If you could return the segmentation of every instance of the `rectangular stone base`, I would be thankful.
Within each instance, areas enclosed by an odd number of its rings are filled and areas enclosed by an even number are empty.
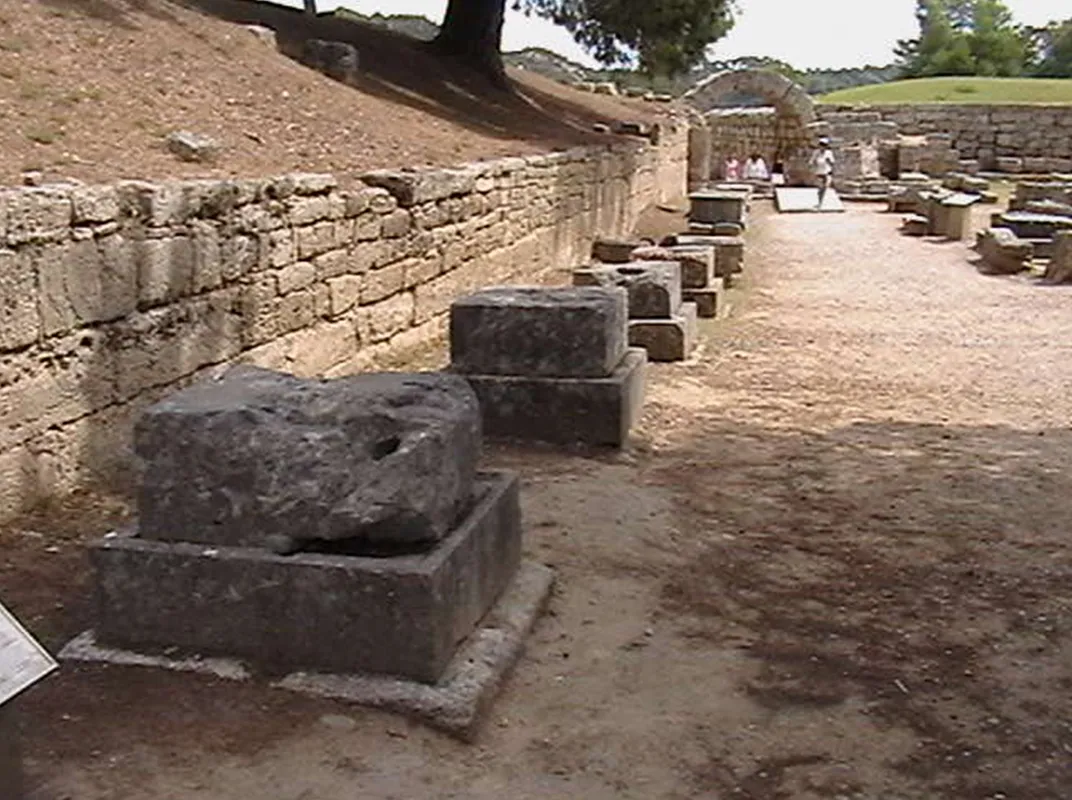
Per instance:
[[[681,305],[678,315],[669,319],[656,319],[632,320],[629,324],[629,342],[631,346],[645,348],[649,360],[659,362],[685,361],[691,354],[695,346],[698,332],[696,304],[688,302]]]
[[[511,579],[520,561],[521,539],[517,474],[503,471],[478,474],[472,510],[453,532],[426,553],[381,558],[308,552],[282,556],[260,549],[143,540],[133,531],[110,535],[92,547],[89,555],[96,570],[97,634],[103,644],[146,651],[159,648],[241,658],[267,668],[311,668],[325,671],[382,673],[431,683],[439,679],[461,641],[471,633]]]
[[[486,436],[560,444],[582,444],[619,447],[624,444],[643,404],[647,357],[643,349],[630,348],[616,370],[607,378],[536,378],[520,376],[466,375],[480,402]]]
[[[532,562],[523,562],[499,600],[457,652],[439,680],[434,685],[382,675],[356,673],[344,674],[294,672],[272,683],[272,687],[377,708],[411,717],[466,741],[473,740],[494,699],[524,649],[524,644],[550,596],[555,576],[549,568]],[[178,658],[100,646],[93,631],[87,631],[68,643],[59,655],[63,660],[155,668],[209,675],[220,679],[244,681],[252,678],[251,672],[240,662],[232,659]]]
[[[717,278],[708,287],[700,289],[683,289],[682,295],[684,301],[695,304],[698,317],[706,319],[714,319],[724,314],[725,298],[725,278]]]

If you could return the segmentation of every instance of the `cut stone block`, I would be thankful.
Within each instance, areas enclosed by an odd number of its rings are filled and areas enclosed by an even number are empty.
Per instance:
[[[700,318],[711,319],[717,318],[722,315],[725,302],[725,278],[715,278],[709,287],[701,289],[693,289],[683,290],[683,298],[685,302],[696,304],[697,313]]]
[[[450,327],[452,371],[465,374],[576,378],[609,376],[619,364],[627,346],[628,295],[625,289],[588,287],[495,287],[458,300],[451,306]]]
[[[732,191],[701,191],[689,195],[690,206],[689,217],[690,221],[707,224],[713,224],[726,222],[740,224],[743,228],[745,224],[748,195],[744,192]]]
[[[630,348],[611,376],[602,378],[553,378],[466,374],[480,401],[484,430],[487,436],[570,445],[575,444],[620,447],[627,441],[629,431],[639,415],[643,403],[647,358],[645,350]]]
[[[703,288],[709,286],[714,277],[715,247],[652,247],[639,248],[632,253],[635,261],[675,261],[680,265],[682,289]]]
[[[361,375],[333,380],[311,380],[250,366],[241,366],[169,397],[149,409],[135,426],[135,450],[146,464],[138,501],[142,539],[272,548],[285,552],[303,541],[347,541],[352,548],[410,548],[426,546],[448,534],[469,503],[481,445],[480,416],[476,398],[465,381],[454,375],[392,373]]]
[[[1038,238],[1052,239],[1058,231],[1072,230],[1072,217],[1068,217],[1054,214],[1040,214],[1027,211],[1008,211],[997,216],[994,226],[1010,229],[1021,239]]]
[[[332,673],[296,671],[270,683],[271,687],[310,696],[323,697],[405,715],[470,743],[479,731],[498,692],[523,651],[525,641],[545,607],[554,583],[553,570],[527,560],[521,565],[510,584],[473,633],[460,646],[439,680],[434,685],[392,676],[367,673]],[[243,663],[234,659],[190,657],[144,653],[99,644],[93,631],[86,631],[68,643],[59,654],[64,660],[191,672],[226,680],[245,681],[254,678]]]
[[[998,274],[1016,274],[1026,269],[1034,254],[1032,244],[1017,237],[1011,230],[1004,228],[992,228],[981,234],[976,242],[988,271]]]
[[[643,242],[632,240],[598,239],[592,244],[591,255],[595,261],[611,264],[628,263],[631,259],[631,254],[636,248],[644,246]]]
[[[479,474],[469,513],[446,538],[426,553],[384,558],[305,552],[283,557],[260,549],[229,547],[207,548],[201,545],[147,540],[130,531],[104,538],[92,547],[89,554],[97,576],[97,636],[102,643],[126,648],[176,648],[198,654],[231,656],[274,667],[307,667],[325,671],[386,673],[432,683],[440,677],[459,643],[470,634],[510,581],[520,562],[521,538],[517,475],[507,471]]]
[[[629,324],[629,338],[631,346],[645,348],[649,361],[668,362],[685,360],[690,356],[695,346],[698,332],[697,315],[697,307],[694,303],[688,302],[682,304],[678,314],[672,319],[631,320]]]
[[[575,270],[573,274],[574,286],[622,287],[628,292],[628,313],[630,319],[645,318],[668,318],[676,314],[681,303],[681,268],[677,261],[634,261],[624,265],[614,265],[596,266]]]

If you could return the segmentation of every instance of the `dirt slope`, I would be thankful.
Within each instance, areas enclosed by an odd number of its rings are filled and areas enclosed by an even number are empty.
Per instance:
[[[10,0],[0,5],[0,117],[0,185],[18,183],[23,170],[43,170],[46,181],[71,177],[87,181],[202,175],[264,175],[296,170],[347,173],[383,166],[451,163],[510,154],[523,154],[606,139],[591,132],[592,122],[616,118],[636,118],[651,114],[651,106],[583,94],[538,77],[519,73],[519,94],[499,93],[472,76],[452,70],[424,51],[419,43],[379,29],[335,20],[314,20],[312,33],[330,38],[347,38],[360,46],[363,76],[357,88],[337,83],[270,48],[244,28],[166,0]],[[215,168],[180,163],[163,147],[167,134],[183,129],[214,137],[223,144],[223,156]],[[277,7],[273,10],[289,41],[305,33],[301,17]]]

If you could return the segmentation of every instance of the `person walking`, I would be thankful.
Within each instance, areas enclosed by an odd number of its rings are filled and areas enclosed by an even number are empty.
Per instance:
[[[835,157],[831,147],[830,139],[826,137],[821,137],[818,148],[813,154],[811,160],[811,168],[819,188],[819,200],[818,209],[822,208],[828,190],[832,187]]]

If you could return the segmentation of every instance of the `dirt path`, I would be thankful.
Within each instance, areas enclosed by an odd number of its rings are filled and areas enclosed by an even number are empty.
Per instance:
[[[709,327],[703,352],[691,363],[654,369],[646,418],[633,449],[605,459],[493,452],[492,460],[524,469],[528,551],[559,570],[559,590],[479,744],[467,747],[392,717],[230,684],[124,669],[68,669],[27,698],[25,732],[32,772],[44,780],[39,798],[88,800],[349,800],[353,798],[717,798],[727,800],[1066,798],[1072,782],[1072,559],[1067,544],[1072,507],[1072,341],[1068,290],[981,276],[968,264],[966,247],[899,238],[895,218],[854,206],[846,216],[760,216],[750,232],[750,275],[733,320]],[[12,557],[4,581],[47,558],[30,539]],[[57,615],[28,587],[19,596],[46,628]],[[58,593],[76,618],[77,580]],[[32,572],[39,588],[49,572]]]

